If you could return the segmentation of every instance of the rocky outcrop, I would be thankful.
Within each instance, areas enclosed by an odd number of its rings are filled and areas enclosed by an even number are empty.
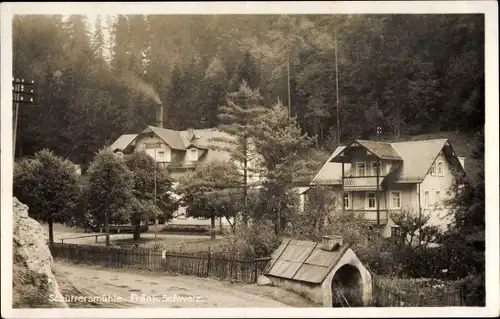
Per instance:
[[[46,243],[45,238],[46,238],[44,229],[38,222],[28,216],[28,207],[14,198],[13,205],[13,307],[18,308],[64,307],[68,307],[59,289],[59,287],[52,271],[52,264],[53,260],[49,248]]]

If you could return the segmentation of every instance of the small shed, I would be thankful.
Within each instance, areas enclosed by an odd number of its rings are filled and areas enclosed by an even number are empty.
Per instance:
[[[372,278],[371,274],[357,257],[353,250],[344,244],[342,236],[324,236],[321,242],[306,241],[290,239],[285,239],[272,256],[269,262],[264,269],[263,274],[276,286],[293,291],[327,307],[361,307],[370,305],[372,297]]]

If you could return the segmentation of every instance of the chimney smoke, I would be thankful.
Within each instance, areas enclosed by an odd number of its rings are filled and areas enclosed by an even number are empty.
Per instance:
[[[163,122],[163,116],[164,118],[163,109],[163,105],[162,103],[158,103],[156,107],[156,125],[154,126],[162,128],[164,127]]]

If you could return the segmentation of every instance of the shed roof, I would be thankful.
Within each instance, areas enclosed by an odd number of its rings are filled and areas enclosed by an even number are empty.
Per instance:
[[[289,239],[285,239],[274,253],[270,261],[263,271],[265,275],[318,284],[321,283],[340,260],[349,247],[343,246],[340,250],[334,251],[326,251],[320,248],[320,244],[312,241],[304,241]]]

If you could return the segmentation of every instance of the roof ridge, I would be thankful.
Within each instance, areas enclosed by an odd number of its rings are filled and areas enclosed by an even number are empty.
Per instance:
[[[447,137],[442,139],[436,139],[418,140],[405,141],[397,142],[392,142],[389,144],[401,144],[418,143],[424,142],[439,141],[448,141]]]
[[[390,142],[386,141],[371,140],[361,139],[355,139],[355,141],[359,141],[364,142],[362,141],[370,142],[383,143],[387,144],[391,144]]]

